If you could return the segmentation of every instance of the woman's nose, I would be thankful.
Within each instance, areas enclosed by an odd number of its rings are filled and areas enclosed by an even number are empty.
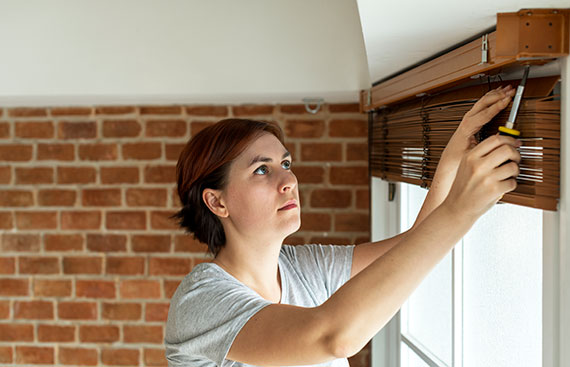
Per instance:
[[[283,192],[294,189],[298,183],[296,176],[294,175],[292,171],[286,171],[280,185],[280,191]]]

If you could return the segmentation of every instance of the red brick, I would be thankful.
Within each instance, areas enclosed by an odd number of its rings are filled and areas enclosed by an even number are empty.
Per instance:
[[[310,238],[310,243],[324,244],[326,245],[330,244],[337,245],[344,245],[351,244],[351,242],[349,238],[345,237],[338,237],[336,236],[334,237],[315,236]]]
[[[347,160],[350,161],[367,161],[368,159],[368,144],[366,143],[348,143],[347,146]]]
[[[34,279],[33,287],[34,295],[38,297],[67,297],[71,296],[71,280],[63,280],[59,279],[55,280],[39,279]]]
[[[284,129],[285,133],[288,138],[319,138],[323,136],[325,129],[325,124],[324,120],[294,119],[296,120],[287,120]]]
[[[169,303],[147,303],[145,307],[146,308],[145,313],[145,321],[155,321],[166,322],[167,320],[169,308]]]
[[[0,274],[14,274],[15,272],[15,258],[13,257],[0,257]]]
[[[87,365],[94,366],[98,364],[98,360],[97,356],[98,354],[97,349],[82,348],[66,347],[59,347],[59,351],[58,355],[59,363],[66,365]]]
[[[326,162],[333,161],[342,161],[342,147],[341,143],[302,143],[301,146],[301,159],[306,162],[311,161],[322,161]]]
[[[49,121],[29,121],[27,122],[15,122],[15,137],[22,138],[32,138],[36,139],[47,138],[54,138],[54,126],[53,122]]]
[[[39,190],[38,195],[38,204],[41,206],[73,206],[76,201],[76,192],[72,190],[47,189],[45,190]]]
[[[20,107],[16,108],[11,108],[7,110],[8,114],[8,116],[13,117],[43,117],[47,116],[47,109],[43,108],[33,108],[23,107]]]
[[[79,145],[79,159],[89,161],[103,161],[116,160],[118,157],[118,149],[117,144],[105,144],[97,143],[95,144],[85,144]]]
[[[166,206],[167,196],[167,189],[126,189],[126,202],[128,206]]]
[[[330,183],[334,185],[339,184],[362,185],[369,185],[368,167],[364,166],[353,166],[351,167],[330,167]]]
[[[349,138],[354,137],[367,137],[368,131],[368,122],[364,119],[343,119],[339,120],[331,120],[329,123],[329,136],[334,137],[345,137]]]
[[[146,137],[185,137],[187,130],[187,123],[183,120],[150,120],[146,122],[146,131],[145,133]]]
[[[5,230],[12,229],[14,226],[13,214],[10,212],[0,212],[0,230],[3,229]],[[0,270],[1,274],[2,270]]]
[[[142,307],[140,303],[110,303],[102,302],[102,318],[108,320],[140,320],[142,313]]]
[[[67,301],[65,302],[59,302],[58,307],[58,315],[59,319],[76,320],[93,320],[97,319],[97,304],[94,302],[85,302]]]
[[[87,234],[87,247],[89,251],[100,252],[109,252],[126,251],[126,246],[127,238],[125,235],[105,234]]]
[[[54,319],[54,314],[53,303],[50,301],[14,301],[14,319]]]
[[[202,130],[214,124],[214,122],[202,121],[193,121],[191,124],[191,135],[192,137],[196,135]]]
[[[101,298],[115,298],[115,285],[114,281],[106,280],[82,280],[76,279],[76,297]]]
[[[63,139],[89,139],[97,137],[96,124],[95,122],[58,122],[58,138]]]
[[[142,326],[128,325],[123,325],[123,339],[125,343],[154,343],[163,344],[163,331],[162,326],[150,326],[146,325]]]
[[[369,209],[370,207],[370,202],[369,191],[370,190],[367,189],[363,190],[357,190],[356,195],[356,208],[359,209]]]
[[[160,298],[160,282],[153,280],[122,280],[120,286],[120,293],[121,297],[125,299],[150,298]]]
[[[370,229],[370,225],[369,218],[368,214],[348,213],[336,213],[335,216],[335,230],[341,232],[346,232],[369,231]]]
[[[112,325],[80,325],[79,328],[79,338],[80,342],[108,343],[115,342],[119,340],[119,327]]]
[[[291,169],[296,176],[300,184],[315,183],[324,183],[324,175],[325,171],[323,167],[317,166],[295,166]]]
[[[101,274],[102,270],[102,257],[63,257],[63,270],[64,274]]]
[[[136,120],[128,119],[130,120],[105,120],[103,123],[103,137],[138,137],[142,130],[140,123]]]
[[[0,183],[5,184],[10,184],[12,179],[11,166],[0,166]],[[178,159],[178,157],[174,158],[177,159]]]
[[[340,103],[338,104],[329,104],[329,111],[332,113],[360,113],[360,107],[358,103]]]
[[[163,367],[167,366],[167,362],[164,349],[152,349],[144,348],[144,362],[145,366],[150,366]]]
[[[147,142],[145,143],[127,143],[123,144],[122,149],[122,155],[125,160],[129,159],[144,160],[148,160],[161,158],[162,151],[160,143],[154,142]]]
[[[32,145],[11,144],[9,145],[0,145],[0,161],[19,161],[21,162],[26,161],[30,161],[32,158]]]
[[[2,301],[0,301],[0,319],[6,319],[10,318],[10,311],[11,307],[10,305],[10,301],[6,300]]]
[[[52,144],[37,144],[37,160],[51,160],[68,161],[72,161],[75,159],[75,155],[74,148],[73,144],[59,144],[56,143]]]
[[[137,167],[102,167],[100,172],[101,176],[101,183],[106,184],[129,183],[139,183],[139,171]]]
[[[40,256],[36,257],[21,257],[18,259],[19,267],[19,274],[59,274],[60,271],[59,260],[57,257]]]
[[[98,115],[109,115],[130,114],[136,112],[136,108],[129,106],[97,106],[95,109],[95,113]]]
[[[44,239],[45,251],[78,251],[83,250],[83,238],[81,234],[45,234]]]
[[[2,278],[0,281],[0,296],[25,296],[29,294],[28,288],[29,288],[27,279],[9,278]]]
[[[39,211],[34,212],[15,212],[16,225],[18,229],[57,229],[57,212]]]
[[[207,252],[208,248],[206,244],[202,243],[195,239],[190,235],[175,235],[175,247],[174,252],[186,252],[203,253]]]
[[[106,273],[109,274],[132,275],[140,275],[144,274],[145,261],[145,257],[112,257],[108,256],[110,257],[106,257]]]
[[[42,324],[38,326],[38,340],[41,342],[71,342],[75,341],[75,331],[76,327],[71,325],[52,325]]]
[[[11,346],[3,346],[5,347],[0,347],[0,363],[6,364],[9,363],[13,363],[13,359],[12,348]]]
[[[169,235],[133,235],[131,240],[132,244],[132,250],[135,252],[170,252],[171,239]]]
[[[15,346],[16,362],[18,364],[54,364],[54,347],[45,347],[23,346]]]
[[[146,229],[146,216],[145,212],[125,211],[119,212],[106,212],[106,228],[109,229],[125,230],[140,229]]]
[[[6,139],[10,138],[11,134],[10,133],[10,124],[6,122],[0,122],[0,139]]]
[[[149,275],[185,275],[190,272],[191,263],[190,259],[178,258],[168,258],[157,257],[149,259]]]
[[[18,252],[38,252],[40,247],[40,239],[39,235],[35,234],[4,233],[0,242],[0,246],[3,252],[15,251]]]
[[[52,107],[51,110],[51,115],[54,116],[87,116],[92,114],[93,108],[89,107],[77,107],[74,106],[70,107]]]
[[[186,106],[186,112],[188,115],[207,116],[216,116],[220,117],[228,115],[228,107],[224,106],[208,105],[196,105],[192,106]]]
[[[91,167],[57,167],[57,184],[79,184],[94,183],[96,179],[96,172],[95,168]]]
[[[352,199],[352,195],[351,191],[347,190],[325,189],[314,189],[311,194],[311,206],[315,208],[346,208],[350,206]]]
[[[163,280],[163,284],[165,296],[165,298],[169,299],[172,298],[173,294],[174,294],[181,281],[182,280]]]
[[[84,189],[82,192],[82,205],[86,207],[93,206],[121,206],[121,189]]]
[[[11,342],[20,341],[24,342],[29,341],[33,341],[34,337],[33,329],[33,325],[29,324],[22,324],[20,323],[16,324],[12,324],[0,323],[0,341],[5,342]]]
[[[144,179],[145,183],[176,183],[176,165],[170,165],[168,166],[149,166],[145,167],[144,172]]]
[[[306,213],[301,213],[301,226],[300,231],[331,231],[331,218],[330,214],[326,213],[308,213],[304,212]]]
[[[180,143],[182,144],[165,144],[165,148],[166,158],[168,160],[172,160],[177,161],[179,158],[181,152],[186,144]]]
[[[176,223],[176,219],[168,217],[176,213],[173,211],[151,211],[150,216],[151,228],[161,230],[159,229],[166,230],[178,230],[179,228],[178,224]]]
[[[138,366],[139,364],[140,353],[138,349],[108,349],[106,348],[101,350],[101,359],[102,363],[106,365],[121,366]]]
[[[240,116],[269,115],[273,115],[275,106],[271,105],[257,105],[254,104],[250,105],[246,105],[234,106],[232,107],[233,115],[237,117]]]
[[[2,208],[11,207],[25,207],[34,205],[33,198],[33,194],[31,191],[19,190],[0,190],[0,205]]]
[[[33,168],[15,168],[16,184],[48,184],[54,182],[54,175],[53,168],[49,167],[37,167]]]
[[[101,213],[97,211],[66,211],[61,213],[61,229],[75,229],[79,230],[92,229],[100,229],[101,225]]]
[[[181,106],[173,105],[169,106],[165,105],[155,105],[153,106],[140,106],[139,111],[141,115],[178,115],[182,113],[182,109]]]
[[[293,104],[289,105],[281,105],[279,110],[283,113],[288,114],[308,114],[304,104]],[[322,107],[317,114],[317,115],[323,112],[323,111]],[[312,109],[316,106],[312,105],[311,107]]]

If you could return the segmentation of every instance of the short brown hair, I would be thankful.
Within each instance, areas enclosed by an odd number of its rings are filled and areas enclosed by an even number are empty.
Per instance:
[[[254,139],[265,133],[272,133],[284,145],[283,131],[276,122],[271,122],[232,118],[222,120],[202,130],[192,138],[188,142],[180,154],[176,167],[177,189],[183,208],[170,218],[179,218],[178,224],[181,228],[185,228],[187,233],[192,233],[194,238],[207,245],[209,250],[215,257],[226,242],[226,237],[220,220],[206,205],[202,199],[202,191],[207,188],[218,190],[223,190],[228,184],[228,175],[232,163],[246,148]]]

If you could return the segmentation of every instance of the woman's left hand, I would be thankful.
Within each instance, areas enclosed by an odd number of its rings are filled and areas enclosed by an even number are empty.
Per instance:
[[[475,136],[479,131],[483,125],[487,123],[502,110],[508,105],[515,91],[509,84],[505,87],[500,87],[490,91],[477,101],[471,109],[464,116],[460,124],[448,143],[442,155],[440,162],[446,164],[446,160],[451,161],[447,164],[452,164],[456,170],[461,159],[466,152],[474,147],[477,143]]]

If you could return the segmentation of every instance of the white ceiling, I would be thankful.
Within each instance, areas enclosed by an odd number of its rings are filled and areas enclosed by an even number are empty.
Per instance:
[[[471,1],[449,0],[395,0],[391,1],[373,0],[357,0],[363,32],[371,81],[373,83],[450,47],[496,25],[496,14],[500,12],[514,12],[526,8],[570,8],[570,0],[483,0]]]

